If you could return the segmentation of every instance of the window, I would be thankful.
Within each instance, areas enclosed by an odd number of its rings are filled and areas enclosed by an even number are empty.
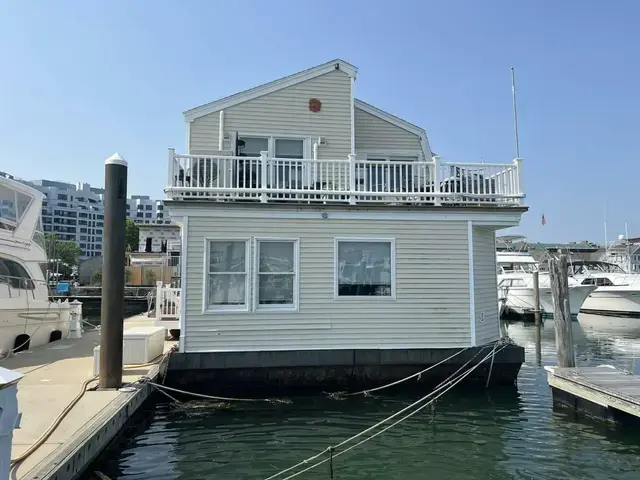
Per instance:
[[[248,241],[244,240],[212,240],[208,242],[207,261],[206,266],[207,270],[207,286],[206,309],[246,309],[248,305],[247,301],[248,287],[247,289],[249,264],[247,251]]]
[[[395,244],[393,240],[345,239],[336,239],[336,296],[341,297],[355,297],[370,296],[395,297]]]
[[[145,213],[145,218],[150,218],[152,217],[152,213]]]
[[[152,210],[152,205],[145,205],[145,210],[150,211]]]
[[[292,162],[280,162],[276,160],[276,165],[272,174],[273,175],[271,185],[283,188],[302,188],[302,162],[295,162],[298,164],[292,164]],[[278,159],[304,159],[304,141],[301,139],[275,139],[275,157]]]
[[[265,239],[256,241],[257,272],[256,287],[257,296],[256,303],[258,309],[270,306],[296,308],[298,288],[297,284],[298,256],[298,240]]]
[[[238,156],[249,157],[259,157],[261,151],[268,151],[269,138],[247,137],[242,137],[238,139]]]
[[[35,285],[29,274],[23,266],[14,261],[0,258],[0,283],[8,284],[11,288],[34,290]]]

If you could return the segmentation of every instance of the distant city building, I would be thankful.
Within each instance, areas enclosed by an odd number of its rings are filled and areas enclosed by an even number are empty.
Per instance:
[[[0,175],[22,182],[42,192],[47,197],[43,200],[42,213],[43,229],[45,233],[54,234],[59,241],[72,241],[77,243],[83,252],[83,258],[102,256],[102,241],[104,225],[104,189],[93,187],[86,183],[74,184],[43,179],[32,181],[27,181],[15,178],[11,175],[0,171]],[[127,199],[126,210],[126,217],[141,225],[168,225],[171,221],[164,219],[164,206],[162,200],[153,200],[148,196],[134,195]],[[4,202],[0,202],[0,209],[4,208]]]
[[[164,218],[164,206],[162,200],[153,200],[148,196],[144,196],[132,195],[127,201],[127,218],[138,223],[147,224],[170,224],[169,220]]]
[[[92,187],[88,184],[84,183],[73,184],[48,180],[44,179],[28,182],[46,196],[42,206],[42,220],[44,232],[53,234],[61,241],[72,241],[77,243],[82,251],[84,257],[100,256],[102,252],[102,240],[104,224],[104,206],[103,201],[104,189]]]

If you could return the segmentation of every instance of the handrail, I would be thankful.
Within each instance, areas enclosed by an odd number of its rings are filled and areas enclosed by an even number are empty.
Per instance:
[[[254,157],[174,154],[170,149],[168,182],[165,192],[172,198],[198,197],[214,199],[258,200],[263,203],[274,200],[307,201],[335,201],[353,204],[364,202],[396,202],[400,200],[407,203],[440,205],[445,204],[483,204],[520,206],[525,196],[521,189],[521,158],[505,164],[495,163],[443,162],[436,156],[431,161],[381,160],[356,159],[356,155],[349,155],[347,159],[323,159],[307,158],[297,159],[269,157],[266,152]]]

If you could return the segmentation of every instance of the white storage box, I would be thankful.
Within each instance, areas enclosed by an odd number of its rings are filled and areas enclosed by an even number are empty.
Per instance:
[[[123,336],[124,343],[123,346],[123,360],[125,365],[142,364],[149,363],[158,357],[163,353],[166,332],[164,327],[150,326],[146,327],[135,327],[125,330]]]
[[[94,348],[93,353],[93,374],[94,376],[99,375],[100,365],[100,347],[99,345]],[[124,368],[124,364],[123,362],[123,366]]]

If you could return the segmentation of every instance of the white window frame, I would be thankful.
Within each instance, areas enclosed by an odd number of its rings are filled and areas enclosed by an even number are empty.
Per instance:
[[[251,284],[250,280],[251,272],[251,239],[246,237],[204,237],[203,288],[203,296],[202,313],[233,312],[249,312],[250,306],[250,290]],[[210,242],[245,242],[245,300],[244,305],[230,305],[210,306],[208,301],[209,291],[209,262],[210,250],[209,246]]]
[[[307,135],[273,134],[258,134],[238,132],[237,138],[256,138],[267,139],[268,143],[268,158],[277,158],[275,155],[275,139],[286,140],[303,140],[303,159],[312,159],[312,137]],[[307,163],[303,161],[302,168],[302,173],[303,185],[307,186],[311,183],[310,170]],[[273,165],[270,161],[268,166],[269,172],[269,178],[273,178]]]
[[[397,273],[396,270],[396,242],[395,238],[379,237],[334,237],[334,300],[345,301],[396,301],[396,296]],[[364,243],[379,243],[383,242],[390,243],[391,267],[391,296],[339,296],[339,242]]]
[[[271,312],[275,311],[282,312],[299,312],[299,307],[300,251],[299,249],[300,239],[292,237],[255,237],[253,240],[253,288],[252,311],[256,313]],[[294,245],[294,262],[293,305],[284,305],[280,304],[264,305],[259,304],[259,247],[259,242],[292,242]]]

